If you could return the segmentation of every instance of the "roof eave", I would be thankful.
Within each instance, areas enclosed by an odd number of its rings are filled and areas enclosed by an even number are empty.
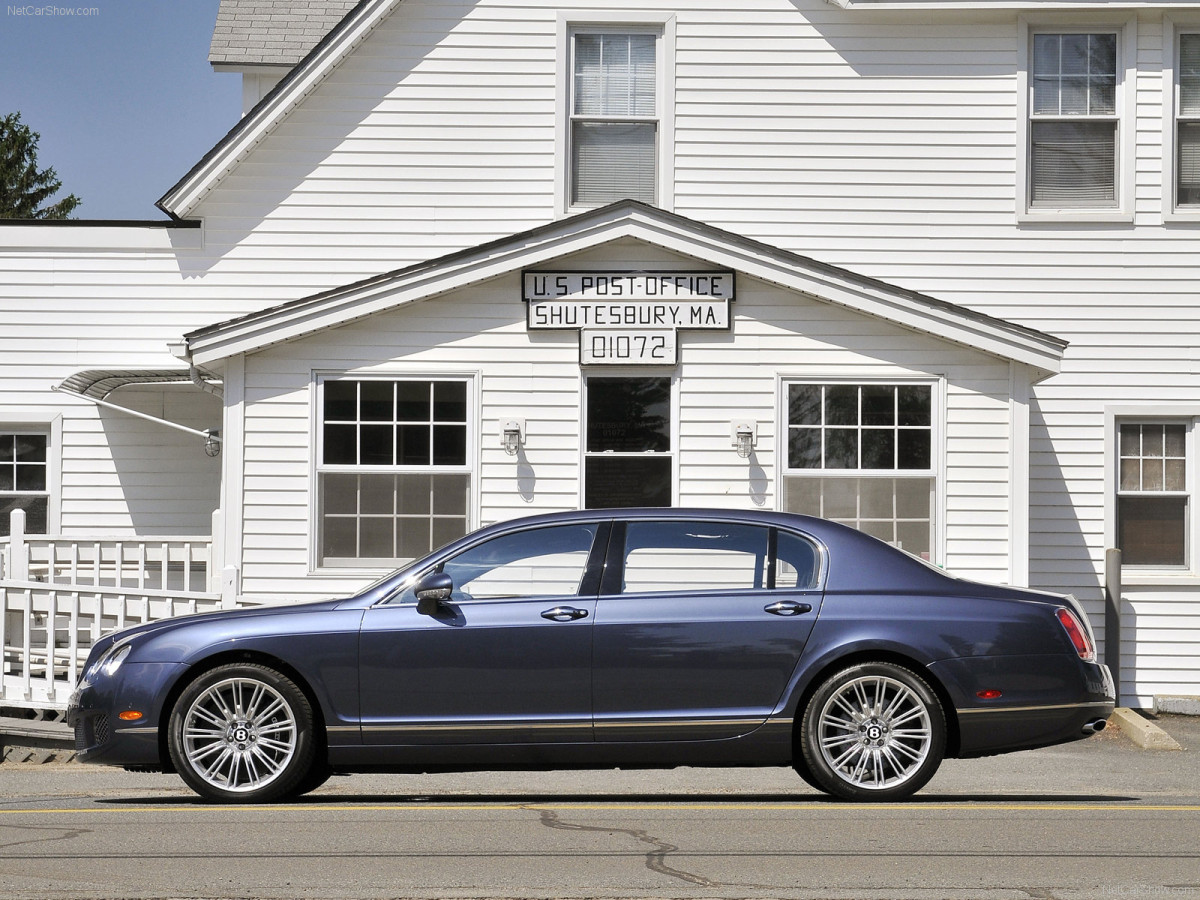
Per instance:
[[[401,0],[362,0],[252,109],[178,182],[157,201],[156,205],[172,218],[181,219],[192,215],[201,201],[239,161],[267,136],[284,116],[321,83],[328,73],[382,21]]]
[[[1200,0],[825,0],[832,6],[849,10],[924,11],[998,11],[1058,12],[1124,9],[1163,10],[1200,8]]]
[[[626,237],[634,238],[679,254],[697,257],[800,293],[1033,368],[1036,381],[1059,372],[1067,343],[1059,338],[866,277],[632,201],[625,201],[530,231],[194,331],[185,337],[192,362],[204,365],[305,336],[411,302],[419,301]]]

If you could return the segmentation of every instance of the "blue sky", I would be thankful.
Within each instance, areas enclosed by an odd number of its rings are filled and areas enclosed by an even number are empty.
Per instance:
[[[165,219],[154,203],[239,120],[242,89],[238,75],[213,73],[206,56],[220,0],[0,0],[0,115],[19,110],[23,122],[42,135],[38,148],[39,166],[55,168],[64,186],[58,197],[73,192],[83,200],[74,217],[84,219]],[[97,10],[89,15],[66,15],[66,11]]]

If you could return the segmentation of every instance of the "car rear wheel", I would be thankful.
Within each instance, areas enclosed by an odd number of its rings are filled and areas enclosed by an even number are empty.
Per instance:
[[[169,726],[169,750],[177,772],[192,789],[207,799],[225,802],[267,802],[290,794],[302,783],[314,765],[313,715],[306,697],[290,679],[269,667],[253,664],[223,665],[201,675],[184,690],[172,713]]]
[[[909,796],[925,785],[937,770],[945,750],[946,729],[943,708],[929,685],[916,672],[888,662],[853,665],[829,677],[815,692],[805,711],[801,734],[801,755],[817,785],[828,793],[850,800],[893,800]]]

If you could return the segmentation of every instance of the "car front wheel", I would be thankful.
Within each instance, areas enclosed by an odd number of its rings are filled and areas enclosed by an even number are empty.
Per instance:
[[[926,784],[939,767],[945,750],[946,730],[943,708],[929,685],[912,670],[890,663],[870,663],[851,666],[829,677],[815,692],[804,713],[801,735],[801,754],[814,780],[826,792],[850,800],[892,800],[910,796]]]
[[[298,787],[314,765],[313,716],[307,698],[291,680],[269,667],[253,664],[223,665],[201,675],[184,690],[173,710],[169,726],[169,749],[177,772],[192,789],[207,799],[225,802],[266,802],[286,796]]]

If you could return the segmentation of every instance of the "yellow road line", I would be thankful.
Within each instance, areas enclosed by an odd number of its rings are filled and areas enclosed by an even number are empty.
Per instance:
[[[47,815],[56,814],[79,814],[195,812],[326,812],[489,811],[510,811],[566,809],[600,811],[810,811],[841,812],[902,811],[910,814],[925,811],[1067,811],[1146,812],[1200,812],[1200,804],[1131,804],[1098,802],[1094,803],[952,803],[862,804],[812,803],[749,804],[715,802],[690,804],[680,803],[655,804],[637,803],[529,803],[509,802],[460,804],[448,799],[441,803],[410,804],[402,802],[391,804],[297,804],[257,805],[184,803],[167,806],[124,805],[120,807],[34,808],[0,808],[0,816],[23,814]]]

